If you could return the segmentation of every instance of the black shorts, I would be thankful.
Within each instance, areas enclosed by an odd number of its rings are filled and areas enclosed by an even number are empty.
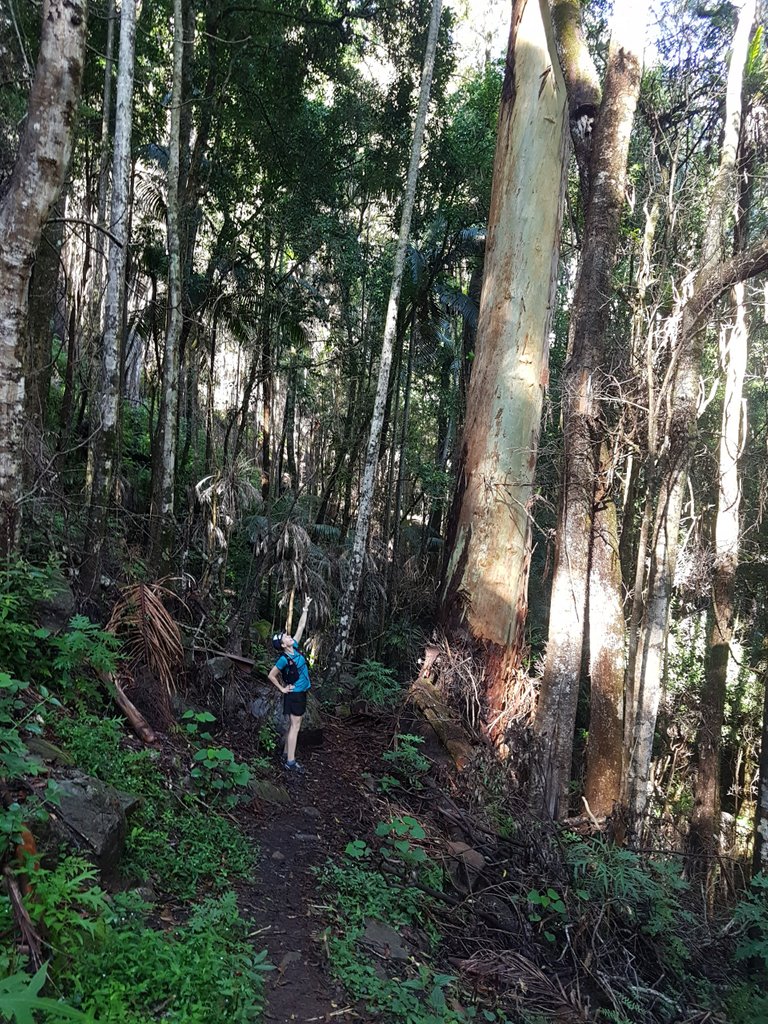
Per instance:
[[[283,695],[283,711],[285,715],[303,716],[306,710],[307,702],[307,690],[298,692],[291,691]]]

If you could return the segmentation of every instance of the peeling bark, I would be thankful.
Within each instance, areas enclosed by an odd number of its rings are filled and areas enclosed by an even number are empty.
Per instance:
[[[589,726],[584,794],[593,814],[598,817],[608,816],[620,799],[623,770],[624,684],[625,670],[625,622],[622,603],[622,580],[618,538],[618,520],[616,507],[610,492],[605,485],[608,457],[607,444],[603,443],[601,472],[594,514],[589,576],[588,629],[590,688]]]

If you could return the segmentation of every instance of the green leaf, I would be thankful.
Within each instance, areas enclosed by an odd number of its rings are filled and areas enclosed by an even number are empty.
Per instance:
[[[47,964],[43,964],[31,979],[27,974],[20,972],[0,980],[0,1015],[7,1020],[11,1017],[18,1024],[36,1024],[35,1015],[39,1012],[45,1013],[50,1024],[61,1021],[73,1021],[88,1022],[94,1019],[58,1000],[38,995],[47,979]]]

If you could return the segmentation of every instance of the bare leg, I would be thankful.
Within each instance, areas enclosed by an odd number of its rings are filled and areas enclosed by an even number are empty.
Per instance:
[[[285,740],[285,751],[288,762],[295,760],[295,756],[297,741],[302,719],[301,716],[291,714],[289,717],[289,726]]]

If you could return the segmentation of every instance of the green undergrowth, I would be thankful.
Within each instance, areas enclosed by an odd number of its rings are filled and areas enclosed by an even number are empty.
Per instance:
[[[28,952],[18,941],[22,911],[12,906],[8,887],[0,896],[0,1020],[24,1024],[77,1020],[129,1024],[172,1022],[176,1024],[251,1024],[262,1019],[266,953],[256,953],[229,887],[233,879],[249,876],[257,853],[229,813],[246,794],[242,785],[251,773],[223,748],[205,746],[205,756],[196,756],[197,736],[183,738],[177,753],[136,749],[98,677],[115,671],[121,656],[120,643],[88,619],[78,615],[58,634],[37,626],[37,608],[63,585],[56,566],[37,569],[20,561],[0,571],[0,782],[4,797],[0,812],[0,862],[10,880],[17,874],[20,893],[27,878],[33,884],[23,898],[33,944],[38,944],[43,966],[30,973]],[[43,850],[43,861],[19,862],[15,851],[26,827],[38,838],[46,834],[45,821],[58,802],[56,780],[44,781],[49,769],[27,744],[52,739],[74,767],[140,799],[129,818],[126,852],[118,866],[123,891],[111,895],[100,887],[94,867],[64,848]],[[170,911],[167,900],[186,903],[183,913]]]
[[[233,821],[200,802],[195,795],[178,789],[162,774],[155,751],[126,749],[121,743],[124,730],[119,720],[85,716],[74,719],[60,719],[55,726],[55,732],[63,747],[81,769],[111,785],[141,798],[141,803],[130,815],[126,851],[121,863],[121,871],[126,877],[153,884],[161,893],[181,899],[193,898],[200,888],[223,889],[232,879],[248,877],[256,859],[254,847]]]
[[[373,1017],[386,1023],[429,1024],[482,1020],[526,1024],[546,1024],[563,1004],[561,981],[581,1019],[627,1024],[672,1024],[683,1019],[709,1019],[730,1024],[764,1024],[768,1019],[768,880],[759,875],[734,904],[708,917],[701,913],[701,893],[687,878],[683,858],[672,853],[650,857],[617,845],[600,836],[586,837],[567,830],[555,830],[530,817],[514,821],[504,809],[502,789],[498,806],[488,808],[501,825],[492,841],[481,828],[476,835],[486,863],[470,898],[460,875],[444,871],[442,854],[451,840],[424,812],[423,781],[430,764],[419,751],[420,737],[397,735],[383,762],[390,774],[378,779],[378,791],[402,802],[396,815],[375,824],[367,838],[355,839],[319,873],[327,926],[323,937],[331,972]],[[506,945],[503,930],[490,930],[473,908],[485,891],[516,920],[513,945]],[[473,980],[456,971],[456,954],[464,960],[466,947],[482,950],[484,996],[466,994]],[[385,948],[377,947],[374,920],[398,932],[383,930]],[[601,986],[593,986],[587,965],[600,964]],[[387,940],[401,946],[393,956]],[[463,938],[456,949],[457,928]],[[420,811],[407,812],[409,802]]]
[[[73,1019],[71,1011],[84,1015],[81,1019],[118,1024],[149,1024],[160,1020],[175,1024],[209,1024],[218,1020],[246,1024],[260,1020],[264,1005],[263,973],[270,969],[264,952],[256,953],[247,941],[248,925],[239,915],[233,893],[204,901],[196,907],[186,921],[161,930],[152,925],[153,908],[131,892],[110,896],[97,885],[95,870],[79,857],[66,857],[55,869],[38,871],[34,895],[25,901],[33,922],[45,922],[50,960],[48,969],[57,993],[67,1004],[46,1010],[46,1019]],[[29,985],[21,985],[22,971],[11,950],[0,952],[0,967],[7,983],[0,983],[0,1017],[24,1024],[37,1018],[24,1015],[25,1005],[30,1012],[47,1008],[29,996]],[[0,918],[4,927],[11,927],[8,900],[0,902]]]

